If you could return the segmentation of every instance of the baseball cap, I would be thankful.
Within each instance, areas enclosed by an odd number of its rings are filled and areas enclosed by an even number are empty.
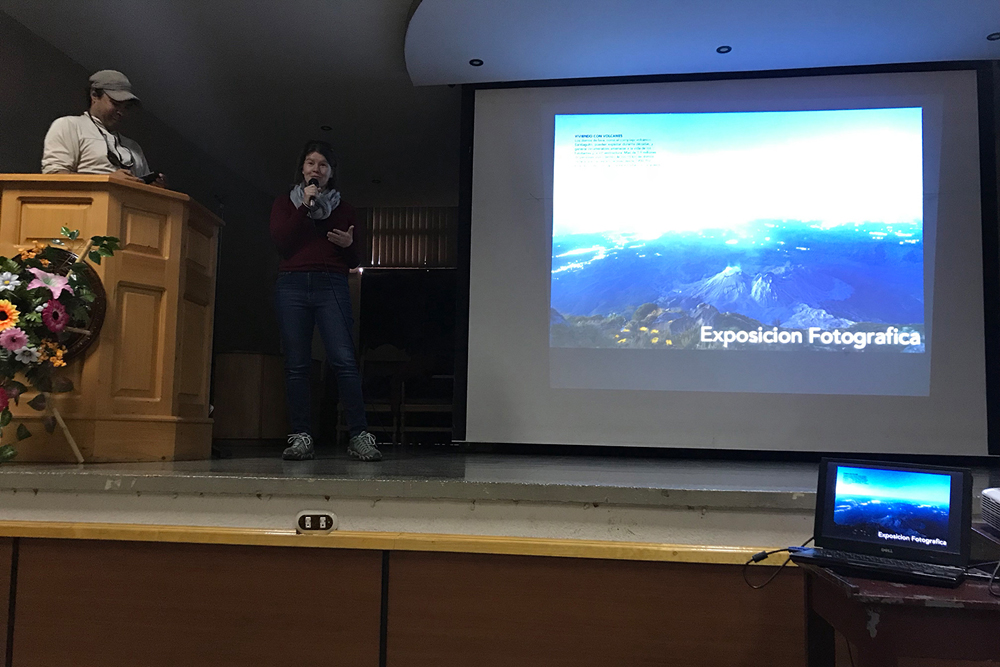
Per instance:
[[[132,93],[130,82],[126,76],[119,71],[111,70],[102,70],[93,74],[89,79],[91,88],[101,89],[105,92],[114,100],[121,102],[133,100],[139,103],[139,98]]]

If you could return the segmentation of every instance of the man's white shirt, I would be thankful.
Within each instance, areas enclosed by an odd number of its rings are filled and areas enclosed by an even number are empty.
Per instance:
[[[41,168],[44,174],[61,173],[105,174],[115,172],[119,167],[108,158],[109,149],[116,150],[126,164],[131,158],[135,163],[128,169],[136,176],[141,177],[151,173],[144,155],[137,143],[119,134],[108,132],[98,119],[86,113],[79,116],[68,116],[55,119],[45,137]]]

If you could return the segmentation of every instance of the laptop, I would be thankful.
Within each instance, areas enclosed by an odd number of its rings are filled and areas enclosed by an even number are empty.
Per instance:
[[[850,575],[912,583],[954,587],[962,582],[969,559],[971,527],[972,478],[969,469],[845,460],[821,459],[819,471],[814,534],[815,548],[790,548],[792,562],[814,564]]]

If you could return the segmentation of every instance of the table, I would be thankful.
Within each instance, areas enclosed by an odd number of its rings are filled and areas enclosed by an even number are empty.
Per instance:
[[[1000,599],[989,594],[985,580],[968,580],[955,589],[897,583],[845,576],[814,565],[800,565],[806,572],[806,646],[808,667],[835,667],[835,631],[840,632],[854,646],[853,664],[857,667],[895,667],[898,658],[926,658],[959,660],[1000,661]]]

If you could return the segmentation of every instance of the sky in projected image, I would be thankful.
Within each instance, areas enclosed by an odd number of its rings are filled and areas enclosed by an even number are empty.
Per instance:
[[[919,222],[923,217],[921,108],[778,112],[581,115],[558,115],[555,120],[553,236],[612,231],[653,239],[666,232],[733,227],[759,219],[818,221],[828,226],[859,221]],[[596,146],[596,139],[578,135],[607,135],[604,147]],[[637,145],[642,150],[638,155],[622,153]]]
[[[926,473],[846,467],[840,466],[837,470],[837,478],[835,490],[835,498],[838,503],[845,498],[868,498],[889,501],[906,501],[912,503],[947,507],[950,503],[951,491],[951,479],[949,475]]]

